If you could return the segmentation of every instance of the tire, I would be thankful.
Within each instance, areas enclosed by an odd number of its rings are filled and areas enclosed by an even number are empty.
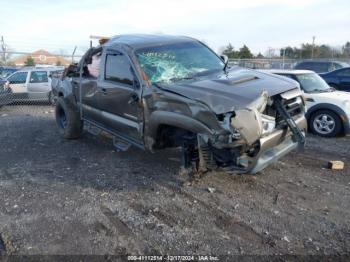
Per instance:
[[[62,98],[64,97],[59,97],[56,104],[55,108],[55,112],[56,122],[59,128],[59,130],[62,136],[67,139],[76,139],[80,137],[81,137],[83,130],[83,122],[80,118],[80,116],[79,112],[73,105],[68,102],[68,103]]]
[[[340,118],[337,114],[332,111],[328,110],[320,110],[314,113],[313,113],[309,121],[309,127],[312,133],[324,137],[335,137],[341,132],[342,128],[342,123]]]

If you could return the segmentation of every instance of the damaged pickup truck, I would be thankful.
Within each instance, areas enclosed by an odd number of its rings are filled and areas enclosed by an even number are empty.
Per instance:
[[[231,173],[256,173],[291,151],[304,145],[306,124],[305,115],[305,104],[298,84],[292,80],[264,73],[237,67],[229,68],[227,58],[218,56],[204,44],[192,38],[160,35],[121,35],[112,38],[102,45],[90,48],[78,64],[72,64],[66,71],[62,78],[52,82],[53,94],[57,97],[56,110],[56,118],[59,129],[65,138],[72,139],[80,137],[84,128],[96,134],[103,131],[112,135],[114,145],[120,150],[125,151],[132,145],[152,152],[159,149],[174,147],[182,147],[182,166],[188,170],[201,171],[221,169]]]

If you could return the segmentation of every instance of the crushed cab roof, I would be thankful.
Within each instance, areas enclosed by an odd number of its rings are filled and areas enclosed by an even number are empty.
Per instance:
[[[113,37],[108,41],[106,42],[105,46],[113,46],[117,44],[124,44],[129,46],[135,49],[145,47],[164,44],[166,43],[168,44],[181,42],[188,41],[198,41],[194,39],[189,37],[181,36],[162,35],[142,34],[128,34],[126,35],[118,35]]]

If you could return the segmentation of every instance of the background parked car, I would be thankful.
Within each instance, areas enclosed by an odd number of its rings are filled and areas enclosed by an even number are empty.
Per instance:
[[[10,104],[13,100],[13,99],[10,89],[6,88],[2,85],[1,87],[0,85],[0,108],[5,105]]]
[[[5,87],[9,88],[13,94],[14,101],[47,101],[53,104],[54,100],[51,90],[51,75],[59,72],[63,72],[62,68],[50,67],[52,68],[47,67],[43,68],[34,67],[32,68],[24,68],[12,74],[6,79],[7,81]]]
[[[344,68],[340,69],[327,73],[320,74],[321,77],[332,87],[338,90],[350,92],[350,67],[346,67],[348,68]]]
[[[18,68],[12,67],[0,67],[0,86],[3,86],[6,82],[6,78],[10,75],[18,70]]]
[[[0,78],[6,79],[4,78],[6,78],[11,74],[19,70],[18,68],[14,67],[0,67]]]
[[[311,71],[305,70],[269,70],[269,72],[294,79],[295,81],[299,82],[301,88],[304,92],[305,100],[306,98],[307,111],[306,115],[308,122],[309,130],[320,136],[327,137],[333,137],[342,133],[346,134],[350,134],[350,93],[338,91],[332,88],[317,74]]]
[[[347,63],[339,61],[313,61],[305,60],[307,61],[302,61],[296,64],[294,68],[294,69],[301,70],[309,70],[313,71],[317,73],[321,73],[328,72],[338,69],[346,67],[349,67],[350,65]]]

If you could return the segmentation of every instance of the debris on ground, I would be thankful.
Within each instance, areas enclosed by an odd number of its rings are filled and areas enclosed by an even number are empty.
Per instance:
[[[284,236],[281,240],[285,241],[289,243],[290,243],[290,241],[288,237],[286,236]]]
[[[342,161],[329,161],[328,163],[328,167],[333,170],[343,170],[344,168],[344,162]]]
[[[11,239],[7,234],[3,233],[0,232],[0,255],[6,254],[9,255],[14,253],[15,251],[16,253],[16,248],[13,244]],[[0,257],[1,259],[1,256]]]
[[[216,189],[212,187],[209,187],[207,188],[209,193],[213,193],[217,190]]]

